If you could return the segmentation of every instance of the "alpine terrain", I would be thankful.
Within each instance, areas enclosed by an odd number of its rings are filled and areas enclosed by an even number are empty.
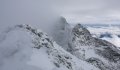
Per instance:
[[[119,47],[107,41],[93,36],[85,27],[80,24],[78,24],[73,27],[67,22],[65,18],[61,17],[57,22],[54,22],[57,24],[54,24],[52,29],[49,29],[49,32],[45,32],[40,28],[35,28],[27,24],[22,24],[7,28],[3,31],[0,34],[0,70],[120,70],[120,50],[116,47]]]

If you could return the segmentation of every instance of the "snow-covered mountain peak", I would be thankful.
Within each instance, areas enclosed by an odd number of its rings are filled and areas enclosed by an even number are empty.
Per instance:
[[[0,51],[2,53],[6,53],[4,54],[0,54],[0,55],[4,55],[0,57],[1,58],[0,63],[0,70],[33,70],[87,70],[88,67],[91,70],[99,70],[99,69],[88,63],[86,61],[80,60],[73,55],[66,51],[54,41],[45,33],[40,30],[37,29],[32,27],[29,25],[17,25],[14,27],[12,27],[12,29],[4,33],[5,37],[4,37],[3,41],[0,42],[0,46],[1,44],[3,47],[0,47],[1,48],[6,48],[3,49],[7,51]],[[12,37],[12,40],[10,43],[9,39],[11,39],[8,37]],[[12,59],[10,58],[8,58],[8,56],[12,56]],[[23,47],[22,49],[18,49],[21,47]],[[17,36],[18,37],[14,38],[13,37]],[[8,48],[6,47],[4,47],[7,46],[10,48]],[[8,51],[9,49],[9,52],[5,52]],[[6,44],[7,42],[8,44],[8,45]],[[11,47],[11,51],[10,49]],[[14,54],[14,58],[13,56]],[[87,69],[86,67],[87,65]],[[11,62],[12,61],[12,64]],[[9,62],[11,63],[8,63]]]
[[[2,49],[0,52],[0,59],[1,57],[0,64],[1,68],[0,70],[10,70],[8,69],[15,70],[60,70],[105,70],[119,70],[120,64],[119,66],[120,60],[120,50],[115,46],[107,41],[100,39],[92,37],[92,36],[88,30],[80,24],[78,24],[73,28],[68,24],[64,18],[58,20],[54,26],[53,29],[50,30],[51,32],[50,36],[46,33],[38,29],[26,24],[21,25],[17,25],[13,27],[7,29],[0,34],[0,44],[2,47],[0,46],[0,49]],[[12,61],[12,64],[10,64],[11,62],[9,61]]]
[[[72,34],[74,35],[72,39],[72,41],[76,41],[74,42],[79,41],[80,43],[80,45],[89,45],[90,46],[91,45],[92,46],[91,40],[92,42],[92,37],[89,31],[84,27],[80,24],[77,24],[72,30]]]
[[[120,51],[119,50],[116,46],[112,44],[107,41],[100,39],[92,37],[92,36],[88,30],[79,24],[78,24],[73,28],[72,32],[73,36],[72,37],[72,43],[71,47],[73,50],[72,49],[72,54],[79,58],[80,59],[84,60],[88,62],[89,62],[102,70],[118,70],[119,68]],[[116,55],[118,56],[115,56]]]

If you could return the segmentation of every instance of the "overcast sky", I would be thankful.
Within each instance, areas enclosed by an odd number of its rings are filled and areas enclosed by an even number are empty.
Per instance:
[[[91,23],[99,23],[104,24],[104,23],[108,24],[113,23],[120,23],[120,0],[0,0],[0,26],[8,25],[19,23],[21,24],[26,23],[24,24],[32,23],[36,23],[40,24],[42,20],[45,20],[46,22],[46,16],[47,18],[49,14],[49,18],[48,19],[52,17],[54,13],[55,15],[57,12],[59,16],[60,15],[66,17],[67,21],[70,22]]]
[[[120,23],[120,0],[53,0],[53,5],[54,9],[58,11],[61,15],[65,16],[69,22],[74,22],[89,23]]]

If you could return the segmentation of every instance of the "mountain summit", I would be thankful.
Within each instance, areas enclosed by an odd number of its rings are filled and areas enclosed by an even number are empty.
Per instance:
[[[72,50],[73,55],[74,55],[79,58],[88,62],[94,65],[102,70],[119,70],[120,64],[119,66],[120,58],[120,50],[118,49],[117,48],[117,47],[107,41],[92,37],[92,36],[88,30],[80,24],[78,24],[73,28],[72,32],[74,36],[73,35],[72,41],[73,45],[72,46],[73,52]]]

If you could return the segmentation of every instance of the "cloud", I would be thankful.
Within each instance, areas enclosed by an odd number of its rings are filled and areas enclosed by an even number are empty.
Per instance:
[[[4,28],[12,26],[18,24],[33,24],[34,27],[37,27],[35,26],[43,28],[48,26],[50,25],[50,21],[51,23],[56,15],[55,16],[55,12],[52,11],[51,6],[50,0],[0,0],[0,30],[1,32]]]
[[[57,10],[58,10],[59,13],[61,13],[61,15],[65,16],[69,22],[74,22],[89,23],[119,23],[120,21],[120,7],[119,9],[120,5],[120,0],[53,0],[53,7]]]
[[[73,22],[90,23],[119,23],[120,21],[120,4],[120,0],[0,0],[0,30],[6,26],[10,26],[14,24],[36,24],[36,26],[37,26],[42,24],[47,25],[43,23],[47,21],[51,21],[51,17],[53,17],[53,15],[57,13],[58,14],[64,16],[68,21],[69,22]]]

